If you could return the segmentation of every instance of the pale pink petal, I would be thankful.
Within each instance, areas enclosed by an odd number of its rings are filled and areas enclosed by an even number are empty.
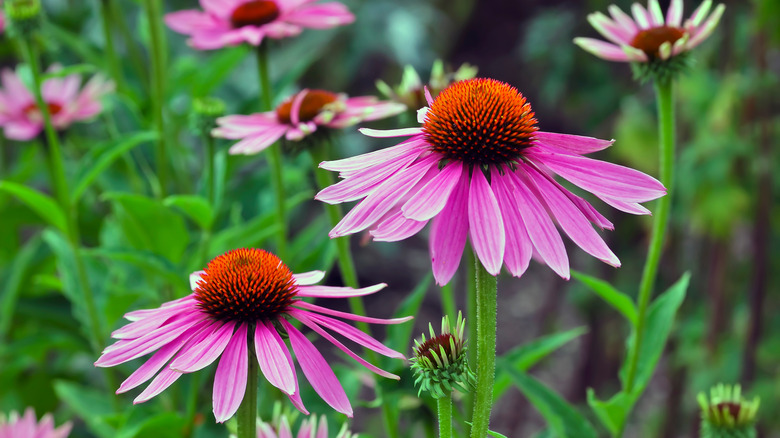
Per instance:
[[[294,390],[293,394],[289,394],[288,397],[292,404],[301,412],[307,415],[310,413],[305,407],[301,398],[300,393],[299,387],[297,379],[297,375],[291,353],[287,348],[282,348],[285,358],[290,367],[292,374],[294,385]],[[280,317],[276,320],[279,321],[284,320],[284,317]]]
[[[680,27],[681,25],[683,14],[683,0],[672,0],[668,9],[666,19],[666,25],[673,27]]]
[[[319,164],[319,167],[328,170],[340,172],[340,176],[345,177],[350,176],[371,166],[381,165],[407,153],[410,149],[415,149],[422,150],[427,144],[421,136],[418,136],[407,140],[395,146],[364,154],[353,157],[332,161],[326,161]]]
[[[546,176],[532,166],[524,164],[522,166],[530,181],[535,185],[537,198],[542,199],[554,216],[560,226],[572,240],[586,252],[612,266],[619,267],[620,263],[618,259],[592,227],[585,216],[561,190],[547,180]]]
[[[651,21],[652,27],[657,27],[664,26],[664,19],[662,11],[658,2],[658,0],[649,0],[648,7],[647,11]]]
[[[700,5],[691,15],[687,21],[686,19],[685,28],[694,27],[698,27],[703,21],[707,15],[712,4],[712,0],[704,0]]]
[[[304,374],[318,395],[327,403],[337,411],[343,413],[351,418],[353,413],[350,403],[341,385],[325,359],[309,340],[299,331],[284,319],[279,319],[281,323],[287,331],[293,350]]]
[[[296,310],[297,314],[303,312],[306,316],[315,321],[320,325],[332,330],[361,345],[387,357],[400,359],[404,359],[404,355],[387,347],[375,339],[365,333],[354,327],[341,321],[326,316],[303,310]]]
[[[375,227],[370,230],[371,235],[375,241],[383,241],[390,242],[403,240],[416,234],[424,228],[428,221],[418,221],[405,218],[399,209],[389,215],[378,223]]]
[[[284,21],[303,27],[317,29],[323,29],[330,28],[351,23],[356,19],[344,4],[336,2],[329,3],[320,3],[306,6],[291,12],[283,17]]]
[[[721,4],[720,3],[706,21],[698,28],[688,43],[689,48],[696,47],[713,33],[725,10],[725,5]]]
[[[235,8],[241,4],[246,2],[246,0],[200,0],[200,4],[204,10],[222,19],[229,20],[230,17]]]
[[[198,10],[182,10],[166,14],[164,18],[166,25],[176,32],[183,34],[190,35],[206,31],[212,31],[216,29],[225,29],[227,24],[217,20],[211,15]]]
[[[401,318],[383,319],[367,317],[339,311],[319,306],[303,301],[296,301],[292,304],[297,307],[309,310],[323,314],[331,315],[350,320],[364,322],[372,324],[396,324],[405,322],[414,318],[410,316]]]
[[[647,29],[651,27],[652,23],[652,19],[650,14],[644,7],[637,3],[633,3],[631,9],[634,19],[640,29]]]
[[[246,389],[248,366],[248,351],[247,323],[241,323],[223,353],[216,370],[213,391],[213,411],[217,422],[222,423],[231,418],[238,409],[243,399]]]
[[[153,355],[124,381],[116,392],[118,394],[126,392],[136,387],[152,378],[179,350],[186,341],[188,337],[194,336],[195,332],[186,333],[174,342],[171,342],[164,346]]]
[[[326,272],[317,270],[297,274],[293,274],[293,278],[298,286],[304,286],[316,284],[324,279],[325,273]]]
[[[609,205],[621,211],[637,215],[649,215],[652,213],[648,209],[637,203],[625,202],[607,197],[603,196],[595,195],[603,201]]]
[[[492,190],[480,168],[476,166],[473,170],[468,198],[468,212],[469,232],[472,246],[477,256],[487,271],[494,276],[499,274],[503,262],[506,240],[505,231],[500,209]]]
[[[637,28],[636,24],[632,18],[615,5],[611,5],[607,8],[610,14],[616,23],[622,27],[629,35],[635,36],[639,29]]]
[[[591,38],[577,37],[572,41],[583,49],[596,56],[607,60],[625,62],[629,61],[629,57],[622,48],[613,44]]]
[[[429,241],[433,273],[437,284],[442,285],[447,284],[456,271],[461,259],[468,233],[468,202],[469,180],[468,169],[464,167],[460,180],[451,194],[444,209],[433,219]]]
[[[622,26],[616,23],[601,12],[596,12],[587,16],[588,22],[602,35],[609,40],[618,45],[629,44],[634,36],[634,33],[626,29]]]
[[[287,349],[286,345],[277,331],[273,324],[267,321],[258,321],[256,327],[254,340],[257,359],[263,374],[270,383],[288,395],[295,393],[296,389],[295,377],[292,369],[293,365],[291,362],[287,361],[283,351]]]
[[[491,184],[500,208],[506,232],[506,247],[504,257],[504,263],[511,274],[516,277],[520,276],[527,270],[533,251],[533,247],[520,214],[519,207],[515,196],[507,186],[506,178],[494,166],[491,170]]]
[[[370,137],[378,138],[401,137],[406,136],[410,136],[422,134],[422,128],[405,128],[389,130],[380,130],[365,128],[360,128],[359,131],[363,134]]]
[[[18,122],[10,122],[5,124],[4,129],[4,134],[8,139],[22,141],[27,141],[36,137],[43,129],[43,123],[38,123],[26,121],[20,121]]]
[[[223,352],[232,338],[235,322],[227,322],[220,325],[216,325],[209,331],[205,332],[197,339],[193,338],[177,357],[169,366],[170,369],[185,373],[195,372],[213,363]]]
[[[315,285],[309,286],[302,286],[298,288],[297,297],[308,297],[331,298],[341,298],[363,296],[372,294],[388,286],[384,283],[381,283],[368,287],[356,289],[348,287],[320,286]]]
[[[136,397],[133,402],[135,404],[143,403],[149,400],[159,394],[166,389],[182,376],[182,373],[172,370],[168,368],[164,368],[152,381],[143,392]]]
[[[534,134],[534,142],[537,146],[560,149],[565,152],[581,155],[596,152],[608,148],[613,144],[615,140],[604,140],[591,137],[575,135],[544,132],[539,131]]]
[[[278,436],[275,438],[293,438],[292,432],[291,430],[286,416],[282,416],[281,423],[279,426]]]
[[[514,193],[524,225],[537,253],[551,269],[565,279],[569,279],[569,264],[564,244],[558,232],[544,207],[521,179],[518,172],[506,172],[509,178],[504,181],[508,183],[509,191]]]
[[[259,153],[271,146],[283,136],[290,128],[286,126],[277,126],[268,128],[263,132],[249,136],[235,144],[229,149],[229,153],[234,155],[239,154],[249,155]]]
[[[205,272],[204,270],[200,270],[194,272],[189,275],[189,279],[190,287],[192,291],[195,291],[202,276]]]
[[[463,165],[458,161],[453,161],[437,172],[435,176],[409,199],[402,207],[402,212],[406,218],[418,221],[426,221],[432,218],[440,212],[444,208],[451,193],[461,177]]]
[[[249,115],[231,115],[220,117],[216,120],[218,127],[213,129],[211,133],[216,137],[232,139],[239,139],[262,132],[271,127],[286,125],[279,122],[276,115],[275,111],[253,114]]]

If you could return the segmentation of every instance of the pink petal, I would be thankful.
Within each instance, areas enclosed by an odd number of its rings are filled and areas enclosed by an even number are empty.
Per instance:
[[[376,227],[369,231],[375,241],[388,241],[386,242],[399,241],[408,238],[422,230],[429,221],[418,221],[405,218],[400,209],[385,218],[385,219],[378,223]]]
[[[609,205],[621,211],[637,215],[647,215],[651,214],[650,210],[637,203],[625,202],[613,199],[608,197],[602,196],[597,195],[600,199]]]
[[[312,285],[322,281],[325,275],[325,271],[320,271],[311,271],[302,273],[294,274],[293,277],[297,285],[302,286]]]
[[[228,322],[220,325],[215,325],[210,332],[206,332],[197,339],[192,340],[169,366],[171,369],[185,373],[195,372],[213,363],[224,351],[232,337],[235,326],[235,322]]]
[[[592,137],[564,134],[544,132],[539,131],[535,133],[534,143],[541,147],[562,149],[556,152],[566,152],[581,155],[591,153],[605,149],[611,146],[615,140],[604,140]]]
[[[683,12],[683,0],[672,0],[667,12],[666,21],[666,26],[676,27],[680,27],[682,22]]]
[[[633,36],[637,33],[639,29],[637,28],[636,24],[632,18],[615,5],[611,5],[607,8],[610,14],[616,23],[622,27],[627,32]]]
[[[637,3],[633,3],[631,9],[634,19],[640,29],[648,29],[652,23],[652,19],[650,13],[643,7]]]
[[[314,389],[326,403],[335,409],[351,418],[353,413],[350,403],[342,387],[327,362],[309,340],[299,331],[284,319],[279,319],[281,323],[287,331],[293,350],[304,374]]]
[[[503,221],[501,217],[501,212],[495,197],[483,173],[478,166],[473,169],[468,199],[468,209],[469,233],[475,253],[488,272],[494,276],[499,274],[503,262],[506,240]]]
[[[222,423],[231,418],[238,409],[244,397],[246,389],[248,368],[247,338],[247,323],[241,323],[229,343],[220,360],[216,371],[213,390],[213,410],[217,422]]]
[[[308,317],[324,327],[332,330],[361,345],[387,357],[400,359],[404,359],[404,355],[385,346],[381,343],[367,334],[352,326],[341,321],[322,315],[302,310],[296,310],[297,313],[304,313]]]
[[[405,322],[414,318],[410,316],[401,318],[386,319],[372,318],[334,310],[302,301],[297,301],[292,304],[299,308],[301,308],[324,314],[335,316],[350,320],[364,322],[372,324],[396,324]]]
[[[337,2],[319,3],[314,5],[306,6],[292,12],[284,17],[284,21],[303,27],[317,29],[325,29],[347,24],[352,23],[355,19],[354,15],[349,11],[345,5]]]
[[[302,286],[298,288],[297,297],[340,298],[363,296],[372,294],[388,286],[384,282],[379,284],[368,287],[356,289],[348,287],[318,286]]]
[[[375,165],[381,165],[407,153],[411,149],[423,149],[427,143],[420,136],[407,140],[395,146],[364,154],[353,157],[332,161],[326,161],[319,164],[319,167],[328,170],[341,172],[343,177],[354,173]]]
[[[378,130],[366,128],[360,128],[359,131],[363,134],[370,137],[379,138],[399,137],[419,135],[422,134],[422,128],[407,128],[388,130]]]
[[[574,38],[574,43],[590,53],[600,58],[612,61],[625,62],[629,61],[629,58],[621,47],[603,41],[590,38],[580,37]]]
[[[270,127],[263,132],[255,135],[249,136],[231,146],[228,153],[235,155],[240,154],[249,155],[261,152],[279,140],[290,128],[286,126],[278,126],[274,127]]]
[[[491,184],[501,210],[501,215],[506,229],[506,247],[504,257],[504,261],[510,273],[515,277],[519,277],[526,271],[533,253],[533,247],[520,214],[520,210],[515,196],[507,187],[507,178],[494,167],[491,170]]]
[[[159,394],[166,389],[182,376],[182,373],[172,370],[168,368],[164,368],[143,391],[143,392],[134,399],[133,403],[137,404],[145,402]]]
[[[296,392],[296,386],[295,377],[293,371],[293,364],[286,359],[283,351],[288,348],[274,326],[269,321],[258,321],[255,332],[255,347],[257,359],[263,374],[270,383],[288,395],[292,394]]]
[[[454,188],[461,177],[463,165],[458,161],[453,161],[440,170],[433,178],[418,191],[403,205],[402,210],[403,214],[406,218],[418,221],[426,221],[432,218],[440,212],[444,208],[449,197]]]
[[[173,12],[165,15],[164,20],[167,26],[176,32],[187,35],[191,35],[197,32],[209,31],[225,27],[211,15],[197,10],[180,10],[182,11]]]
[[[434,218],[430,233],[429,242],[433,273],[437,284],[442,285],[447,284],[456,271],[460,262],[468,233],[468,200],[469,180],[468,169],[464,168],[459,182],[451,194],[444,209]]]

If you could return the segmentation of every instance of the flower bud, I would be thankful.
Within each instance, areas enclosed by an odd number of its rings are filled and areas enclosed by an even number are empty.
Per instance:
[[[441,334],[437,336],[432,327],[429,323],[430,339],[426,339],[425,333],[422,337],[422,342],[415,340],[415,348],[412,367],[416,377],[415,384],[419,386],[418,396],[423,390],[430,392],[435,399],[447,396],[454,388],[462,392],[468,392],[475,386],[475,376],[468,366],[464,336],[465,322],[459,312],[456,324],[452,327],[447,316],[442,319]]]
[[[225,103],[220,99],[212,97],[202,97],[193,99],[190,117],[190,126],[193,132],[199,135],[207,136],[211,136],[211,130],[217,126],[216,119],[224,114],[226,109]]]
[[[755,422],[760,401],[758,398],[748,401],[742,397],[740,385],[729,385],[719,384],[711,389],[709,398],[703,393],[699,394],[698,401],[702,409],[701,438],[756,438]]]
[[[40,0],[7,0],[5,3],[5,14],[8,19],[8,31],[11,36],[25,38],[40,27],[41,5]]]

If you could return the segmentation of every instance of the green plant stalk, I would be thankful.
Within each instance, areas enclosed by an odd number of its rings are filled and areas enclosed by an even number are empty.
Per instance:
[[[340,271],[345,285],[354,288],[359,288],[358,279],[353,258],[351,253],[348,236],[344,236],[333,239],[337,247],[338,261]],[[309,150],[312,157],[313,170],[319,189],[323,189],[335,183],[332,172],[319,168],[317,164],[328,159],[330,142],[326,140],[314,146]],[[399,437],[398,423],[394,419],[392,408],[389,403],[381,403],[386,433],[391,438]],[[342,218],[341,205],[324,203],[331,225],[335,226]],[[366,315],[366,311],[362,297],[350,297],[348,300],[351,312],[360,315]],[[366,322],[357,321],[356,324],[359,329],[370,335],[370,327]],[[377,362],[378,358],[372,350],[366,349],[367,355],[370,361]],[[382,398],[382,387],[376,383],[375,392],[378,398]]]
[[[152,110],[155,127],[159,134],[156,146],[155,155],[157,167],[157,175],[159,182],[158,197],[165,198],[166,194],[168,174],[167,151],[164,116],[165,72],[165,59],[162,20],[159,0],[145,0],[144,5],[149,26],[150,40],[150,81]]]
[[[95,353],[101,352],[100,341],[103,333],[93,295],[87,276],[85,266],[80,249],[80,239],[76,216],[76,211],[71,202],[70,193],[66,176],[64,162],[58,137],[52,122],[48,106],[44,100],[41,91],[43,82],[37,52],[33,45],[20,38],[20,43],[24,57],[30,68],[33,78],[33,92],[38,108],[42,115],[47,146],[46,154],[48,167],[58,202],[65,214],[68,240],[74,253],[78,277],[81,284],[90,325],[90,343]]]
[[[286,198],[284,186],[282,163],[281,145],[277,142],[269,147],[266,153],[270,169],[272,184],[275,195],[277,222],[279,229],[277,236],[277,254],[282,260],[286,260],[287,246],[287,234],[286,211],[285,202]],[[257,53],[258,72],[260,84],[260,89],[262,106],[261,111],[270,111],[272,108],[272,93],[268,68],[268,55],[267,40],[264,40],[258,48]]]
[[[660,180],[667,190],[667,194],[658,200],[654,218],[651,241],[639,288],[638,303],[638,315],[635,333],[635,341],[630,352],[624,390],[625,394],[631,394],[634,388],[639,357],[644,336],[644,331],[647,318],[647,312],[655,282],[662,251],[670,211],[673,188],[675,144],[675,130],[673,96],[673,80],[655,81],[659,124],[660,158]]]
[[[117,88],[120,92],[124,90],[124,81],[122,75],[121,67],[116,54],[112,30],[113,31],[110,4],[111,0],[102,0],[100,3],[102,25],[105,41],[106,59],[107,65],[112,77],[116,84]]]
[[[493,387],[495,376],[496,346],[497,288],[497,279],[488,273],[475,253],[476,316],[476,386],[472,421],[471,438],[484,438],[487,434],[493,401]]]
[[[476,283],[473,281],[466,281],[467,296],[465,305],[466,309],[465,315],[467,324],[468,340],[467,356],[469,362],[473,367],[476,363],[477,357],[476,348],[471,348],[475,344],[477,339],[476,310],[477,297],[476,290]],[[471,279],[476,277],[476,257],[472,251],[465,251],[465,259],[466,273],[466,278]],[[474,403],[474,392],[469,392],[464,395],[463,400],[462,407],[464,414],[473,411]]]
[[[439,428],[439,438],[452,438],[453,434],[452,425],[452,397],[451,392],[447,391],[443,397],[437,399],[437,409]]]
[[[207,197],[210,205],[216,209],[215,203],[216,191],[215,158],[216,151],[214,138],[206,133],[203,137],[206,148],[204,160],[205,160],[205,173],[204,177],[205,181]]]
[[[144,80],[146,72],[146,64],[140,51],[136,44],[135,37],[131,32],[126,22],[126,17],[123,13],[120,6],[116,0],[103,0],[108,2],[108,6],[111,13],[113,23],[118,29],[121,34],[124,41],[125,47],[133,67],[142,83],[143,88],[148,85]]]
[[[440,291],[441,298],[442,304],[442,309],[443,313],[449,317],[450,321],[454,321],[457,317],[453,286],[453,282],[451,280],[447,285],[441,286]]]
[[[257,404],[258,384],[258,364],[255,358],[254,349],[250,342],[248,354],[248,360],[249,364],[248,369],[246,391],[242,402],[236,414],[237,420],[237,438],[257,438],[256,425]]]

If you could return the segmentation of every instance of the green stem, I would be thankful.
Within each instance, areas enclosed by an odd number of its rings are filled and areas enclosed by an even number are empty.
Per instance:
[[[203,137],[206,148],[204,153],[205,167],[204,183],[206,187],[207,198],[211,206],[215,207],[216,182],[215,167],[215,155],[216,151],[214,138],[210,135],[206,134]]]
[[[467,311],[465,316],[467,324],[468,338],[470,341],[470,346],[467,350],[468,360],[471,365],[476,364],[477,356],[477,349],[470,347],[476,343],[477,335],[477,326],[476,305],[477,301],[476,286],[475,281],[466,281],[467,295],[465,306]],[[465,251],[466,278],[471,279],[476,277],[476,257],[472,251]],[[474,407],[474,392],[469,392],[464,395],[462,407],[464,413],[472,412]]]
[[[636,340],[630,353],[625,389],[625,393],[630,394],[634,388],[641,346],[644,340],[644,334],[647,317],[647,312],[655,282],[662,251],[671,205],[673,184],[675,145],[675,133],[673,95],[673,85],[672,80],[655,82],[658,111],[660,150],[660,180],[667,189],[667,194],[658,200],[654,218],[651,241],[640,284],[638,299],[638,315],[635,333]]]
[[[440,292],[442,304],[442,310],[448,317],[450,321],[455,321],[457,316],[454,295],[453,286],[453,282],[451,281],[445,285],[440,288]]]
[[[159,0],[145,0],[144,4],[149,25],[150,43],[150,67],[151,101],[155,127],[159,134],[156,146],[157,175],[159,182],[159,197],[163,199],[166,195],[168,172],[164,112],[165,76],[166,72],[162,20]]]
[[[476,388],[472,421],[471,438],[484,438],[487,434],[493,401],[493,386],[495,375],[496,345],[497,291],[497,279],[488,273],[475,254],[476,314]]]
[[[452,428],[452,399],[451,392],[447,391],[443,397],[437,399],[437,408],[439,428],[439,438],[451,438],[453,433]]]
[[[248,340],[249,344],[248,359],[249,363],[248,370],[246,391],[243,400],[237,412],[237,438],[257,438],[256,425],[257,401],[258,387],[258,364],[255,357],[253,344]]]
[[[117,57],[114,44],[112,20],[111,19],[110,0],[102,0],[100,6],[103,31],[105,40],[106,60],[108,69],[111,73],[111,75],[117,86],[117,89],[121,91],[124,90],[124,81],[122,75],[121,67]]]
[[[287,231],[285,197],[282,163],[281,145],[277,142],[269,147],[267,153],[267,157],[270,169],[272,186],[276,196],[275,200],[276,204],[277,222],[279,229],[277,236],[277,254],[282,260],[286,260],[287,244]],[[257,53],[258,73],[260,84],[260,90],[262,98],[262,111],[270,111],[272,108],[272,93],[268,68],[268,53],[267,42],[263,41],[258,48]]]
[[[135,37],[131,32],[126,22],[127,20],[117,1],[113,0],[104,0],[108,3],[113,23],[119,31],[124,41],[124,45],[133,67],[138,77],[142,83],[142,87],[147,86],[144,81],[146,72],[146,63],[141,52],[137,46]]]

